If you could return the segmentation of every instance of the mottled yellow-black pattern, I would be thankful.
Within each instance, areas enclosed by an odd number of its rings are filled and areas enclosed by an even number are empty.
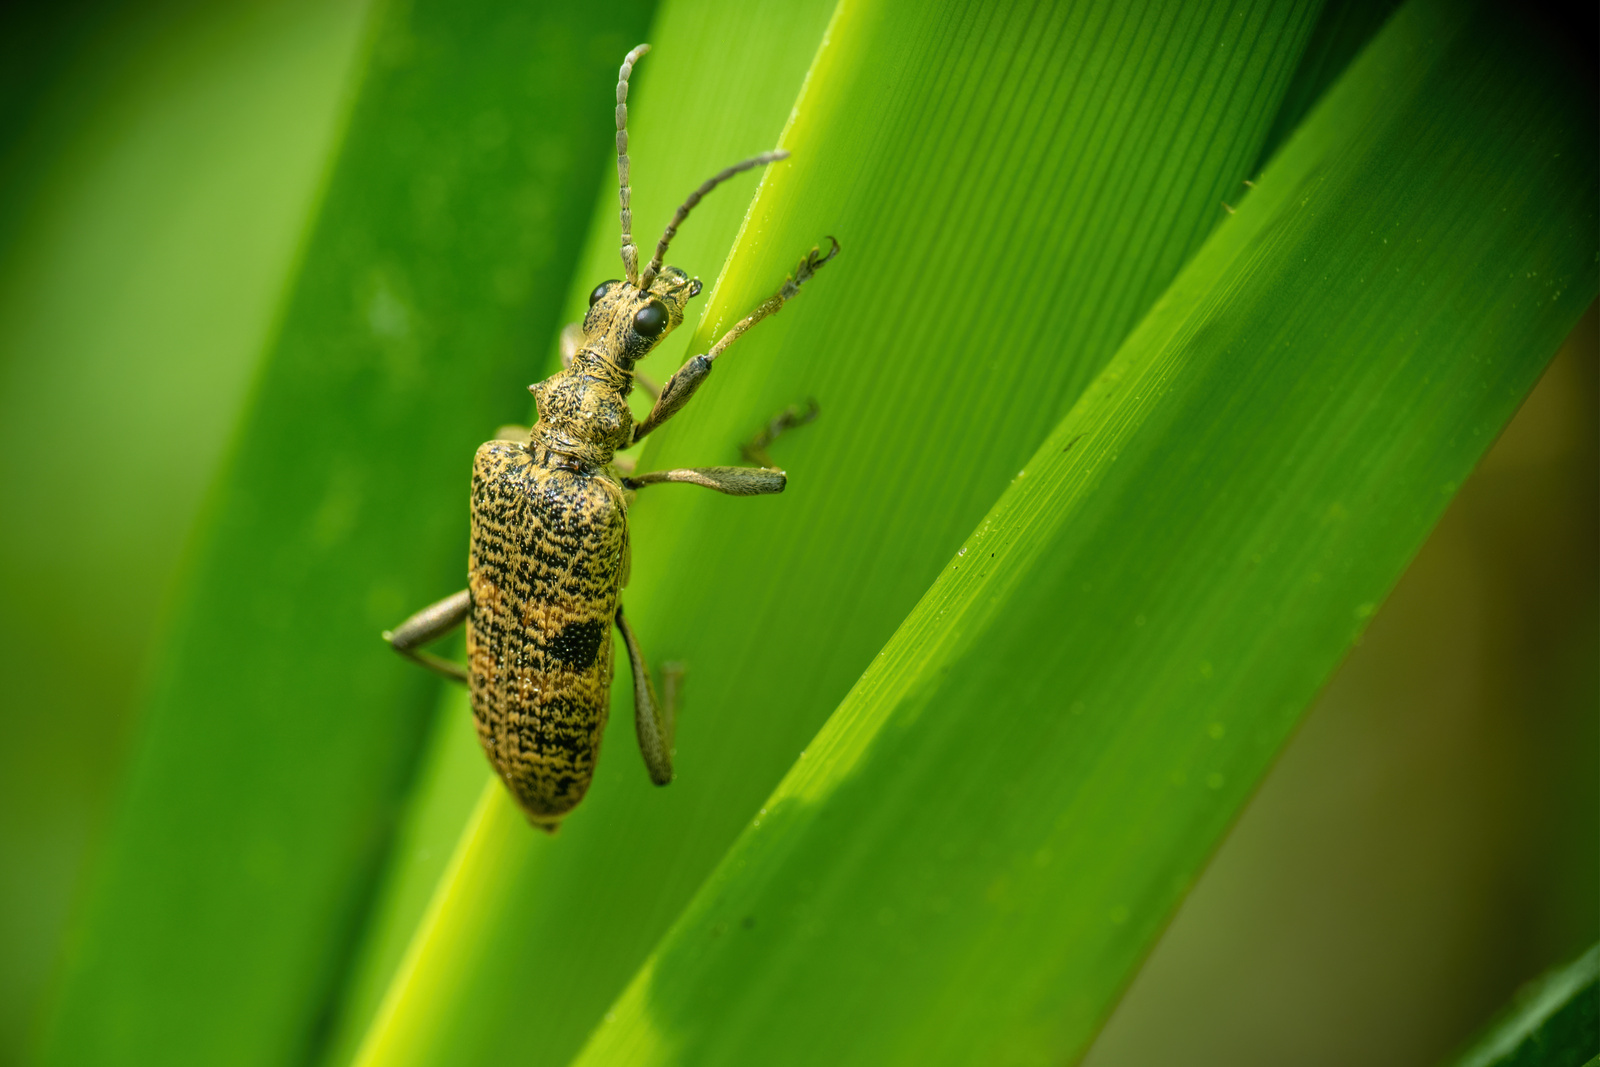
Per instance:
[[[614,656],[610,632],[619,593],[627,525],[621,486],[608,476],[540,464],[526,445],[492,440],[478,449],[473,471],[471,544],[469,560],[468,677],[477,730],[488,757],[530,819],[544,824],[572,810],[588,789],[607,717]]]
[[[479,737],[491,762],[532,822],[550,830],[582,799],[590,783],[608,715],[614,656],[610,633],[627,567],[626,496],[611,461],[615,451],[631,443],[635,425],[625,399],[633,385],[632,364],[682,320],[683,307],[698,284],[669,267],[646,292],[616,282],[596,299],[584,321],[584,335],[569,368],[532,388],[540,415],[527,442],[493,440],[478,448],[473,469],[467,629],[468,680]],[[658,337],[642,337],[632,329],[633,315],[654,301],[667,316]]]

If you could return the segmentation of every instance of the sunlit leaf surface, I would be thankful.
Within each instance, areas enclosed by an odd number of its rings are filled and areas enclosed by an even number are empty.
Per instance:
[[[845,250],[786,311],[732,348],[692,405],[645,449],[645,467],[738,462],[737,445],[784,405],[815,396],[823,415],[773,449],[791,482],[783,497],[740,501],[677,485],[644,491],[633,514],[634,578],[624,598],[650,658],[684,660],[690,670],[672,787],[651,788],[636,753],[627,680],[614,691],[611,735],[591,794],[555,839],[541,839],[506,821],[508,836],[474,846],[525,857],[496,895],[453,882],[463,901],[496,900],[473,936],[429,940],[439,968],[475,953],[450,1013],[422,1006],[437,988],[417,971],[413,1008],[440,1020],[433,1034],[382,1042],[386,1062],[565,1062],[743,825],[999,493],[1213,226],[1248,175],[1316,16],[1316,5],[1137,7],[1112,3],[1066,7],[855,2],[816,12],[809,37],[787,30],[777,43],[732,5],[717,19],[682,5],[665,10],[639,73],[634,139],[641,234],[660,224],[680,196],[719,165],[782,140],[794,158],[770,171],[692,345],[675,337],[644,369],[661,376],[777,286],[803,252],[832,233]],[[773,94],[745,134],[689,160],[697,133],[686,100],[746,107],[758,97],[729,89],[721,63],[745,63],[767,46],[793,66],[788,98]],[[583,281],[574,281],[573,314],[594,282],[617,274],[615,223],[603,198]],[[696,213],[669,259],[712,280],[721,250],[694,245]],[[678,55],[688,18],[720,62]],[[675,169],[646,179],[644,168],[664,157]],[[736,200],[733,189],[719,191],[704,207]]]
[[[579,1064],[1058,1063],[1077,1056],[1305,707],[1596,291],[1594,106],[1554,42],[1498,11],[1424,2],[1402,11],[1262,174],[1251,197],[1197,254],[963,545],[638,973],[579,1059]]]

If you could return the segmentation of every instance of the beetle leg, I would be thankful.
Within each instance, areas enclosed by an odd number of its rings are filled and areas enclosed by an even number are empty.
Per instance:
[[[559,340],[560,353],[563,370],[570,370],[576,354],[580,346],[583,336],[581,323],[571,323],[562,329]]]
[[[777,469],[724,466],[656,471],[624,478],[622,483],[626,489],[635,490],[648,485],[667,483],[685,483],[698,485],[734,496],[749,496],[781,493],[786,485],[786,474]]]
[[[531,432],[529,427],[513,424],[508,424],[498,428],[491,440],[499,440],[512,441],[524,444],[529,443]]]
[[[447,678],[465,684],[467,680],[466,669],[460,665],[424,651],[419,647],[444,635],[463,623],[470,608],[470,592],[463,590],[414,614],[393,631],[384,631],[382,637],[401,655]]]
[[[696,355],[689,360],[666,382],[651,411],[644,421],[636,426],[633,437],[635,444],[685,405],[709,374],[713,362],[705,355]]]
[[[653,402],[659,400],[663,387],[649,376],[637,371],[633,372],[635,383],[649,395]]]
[[[809,423],[818,416],[820,409],[816,399],[809,398],[804,405],[794,404],[789,406],[772,419],[752,440],[741,445],[741,454],[748,461],[770,469],[776,467],[766,449],[786,431]]]
[[[821,410],[814,399],[808,399],[805,405],[791,405],[769,422],[756,437],[740,446],[744,457],[760,467],[718,467],[675,469],[635,475],[631,465],[624,467],[616,459],[625,489],[634,492],[647,485],[673,482],[695,484],[734,496],[749,496],[781,493],[786,487],[786,475],[772,461],[766,449],[786,431],[813,421]]]
[[[684,671],[680,664],[663,664],[663,677],[666,699],[664,705],[658,697],[637,640],[625,618],[622,606],[619,602],[615,617],[615,623],[623,638],[631,668],[635,700],[636,732],[643,757],[652,782],[657,785],[668,785],[673,779],[672,756],[678,698]]]
[[[715,359],[755,324],[780,310],[821,267],[837,255],[841,246],[830,236],[831,250],[824,255],[816,246],[800,261],[794,273],[788,276],[779,290],[743,319],[736,323],[705,354],[692,357],[664,385],[650,414],[635,429],[633,440],[637,442],[683,407],[709,374]]]

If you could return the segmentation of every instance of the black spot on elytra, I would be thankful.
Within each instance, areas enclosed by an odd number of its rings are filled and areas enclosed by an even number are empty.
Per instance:
[[[608,631],[608,622],[599,620],[589,620],[568,624],[548,642],[545,648],[546,655],[575,670],[583,670],[592,666],[596,661],[602,641]]]

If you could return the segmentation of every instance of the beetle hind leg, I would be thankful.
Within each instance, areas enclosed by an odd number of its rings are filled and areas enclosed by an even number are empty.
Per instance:
[[[427,644],[443,636],[464,622],[470,609],[470,590],[461,591],[415,613],[393,631],[384,631],[382,636],[396,652],[410,660],[451,680],[466,684],[468,674],[463,666],[422,650],[420,646]]]
[[[647,770],[653,783],[657,785],[668,785],[673,779],[672,761],[676,714],[684,670],[682,664],[668,663],[663,665],[663,686],[666,698],[664,703],[658,696],[636,637],[624,616],[620,602],[615,617],[615,623],[624,641],[632,674],[635,704],[636,733]]]

